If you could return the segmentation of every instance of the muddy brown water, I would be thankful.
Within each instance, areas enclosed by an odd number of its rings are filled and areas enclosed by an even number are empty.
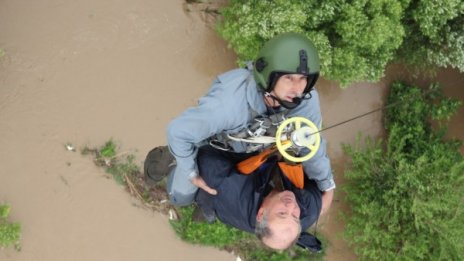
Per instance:
[[[201,18],[197,11],[186,12],[182,0],[160,1],[135,0],[91,1],[42,0],[38,1],[2,0],[0,4],[0,48],[6,52],[0,60],[0,200],[12,205],[11,219],[22,224],[21,253],[10,249],[0,249],[0,260],[236,260],[236,255],[209,247],[193,246],[178,239],[171,228],[166,217],[139,207],[138,203],[87,158],[78,153],[65,150],[64,144],[69,142],[78,147],[99,145],[112,138],[121,145],[121,150],[134,152],[139,163],[152,146],[165,144],[165,125],[174,117],[197,100],[208,88],[215,75],[234,67],[235,55]],[[392,67],[388,77],[378,84],[356,84],[347,89],[340,89],[336,83],[322,79],[318,85],[325,127],[383,105],[389,82],[396,77],[408,77],[401,68]],[[325,132],[338,186],[343,183],[343,169],[347,162],[340,147],[340,143],[353,143],[358,132],[363,132],[375,137],[382,137],[382,113],[376,113]],[[356,260],[354,253],[341,237],[344,225],[337,212],[345,209],[342,190],[337,190],[331,211],[319,223],[317,232],[326,235],[330,242],[326,260]],[[449,87],[444,91],[463,100],[463,75],[449,69],[437,75]],[[464,111],[461,107],[460,114],[452,119],[450,136],[462,137]]]

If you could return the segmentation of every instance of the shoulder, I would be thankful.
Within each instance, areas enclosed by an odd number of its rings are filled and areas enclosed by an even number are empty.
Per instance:
[[[248,78],[251,74],[250,70],[238,68],[240,69],[235,69],[224,73],[217,76],[215,83],[217,83],[224,88],[228,90],[234,89],[238,89],[246,85]]]
[[[290,117],[297,116],[304,117],[312,121],[320,128],[321,122],[321,111],[318,92],[314,89],[310,92],[310,98],[308,99],[303,100],[300,105],[299,105],[294,109],[289,112],[288,116]]]
[[[309,192],[307,191],[297,196],[297,200],[299,204],[301,211],[300,218],[302,229],[306,229],[316,222],[319,217],[322,205],[320,192],[313,191]]]
[[[315,108],[319,109],[320,104],[318,91],[315,89],[314,89],[309,93],[310,97],[310,98],[302,101],[301,106],[298,106],[297,109],[304,109],[308,110],[315,109]]]
[[[245,79],[249,76],[251,72],[249,70],[242,68],[238,68],[231,70],[221,74],[216,77],[221,81],[231,81]]]
[[[246,69],[235,69],[218,75],[210,88],[205,96],[201,100],[212,98],[219,102],[223,106],[233,105],[233,107],[239,106],[245,99],[246,95],[246,88],[248,80],[250,75],[250,71]]]
[[[254,231],[255,219],[259,203],[255,196],[252,175],[244,175],[232,171],[229,176],[224,179],[217,189],[218,193],[214,199],[215,210],[218,217],[223,223],[230,225],[241,230],[247,231],[252,233]]]

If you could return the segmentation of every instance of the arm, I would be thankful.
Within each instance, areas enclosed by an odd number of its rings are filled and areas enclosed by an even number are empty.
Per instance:
[[[208,93],[199,100],[198,106],[190,108],[172,121],[168,127],[168,144],[172,154],[176,157],[177,165],[174,175],[176,179],[190,180],[193,184],[207,190],[208,188],[202,178],[198,176],[198,169],[196,161],[198,146],[206,139],[217,133],[235,128],[246,121],[248,115],[244,115],[240,108],[247,108],[245,97],[245,88],[241,88],[245,83],[246,78],[249,73],[243,70],[234,70],[219,76],[211,87]]]
[[[334,189],[330,189],[332,190],[324,191],[322,194],[322,205],[320,215],[322,215],[326,214],[331,205],[333,199]]]
[[[191,181],[194,185],[212,195],[217,195],[217,190],[210,187],[209,187],[201,176],[196,176],[191,179]]]
[[[221,103],[220,98],[215,95],[210,95],[201,98],[198,106],[188,109],[169,123],[167,130],[168,143],[171,153],[175,156],[177,164],[174,175],[178,178],[192,181],[193,184],[201,187],[204,183],[198,175],[198,168],[196,162],[196,158],[198,150],[198,145],[203,141],[213,135],[223,130],[225,123],[219,113],[219,107]],[[217,81],[215,84],[219,84]]]

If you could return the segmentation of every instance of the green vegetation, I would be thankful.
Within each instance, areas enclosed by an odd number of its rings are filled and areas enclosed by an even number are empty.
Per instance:
[[[0,204],[0,247],[5,247],[13,245],[16,250],[20,251],[20,243],[19,243],[21,232],[21,228],[20,224],[10,222],[8,219],[10,212],[10,206],[4,204]]]
[[[99,147],[85,147],[80,151],[84,155],[92,155],[94,162],[96,165],[105,169],[106,173],[110,174],[117,183],[121,185],[133,196],[140,200],[144,207],[166,214],[170,213],[170,211],[175,211],[171,205],[167,204],[168,198],[164,183],[153,185],[146,184],[143,174],[140,170],[139,166],[135,163],[135,155],[127,152],[122,153],[118,153],[118,146],[111,138],[103,145]]]
[[[99,149],[99,152],[102,157],[110,158],[114,158],[116,155],[116,145],[111,138],[110,140],[106,142],[104,146]]]
[[[460,0],[432,1],[425,0],[412,1],[405,11],[405,15],[403,19],[403,24],[406,34],[402,45],[398,52],[398,59],[403,62],[421,67],[435,65],[441,67],[448,67],[456,68],[463,72],[464,68],[464,2]]]
[[[116,182],[122,185],[126,184],[126,178],[132,178],[137,175],[141,175],[138,166],[134,162],[135,156],[132,154],[128,154],[122,153],[119,155],[116,154],[117,146],[111,138],[101,147],[97,149],[84,148],[82,151],[83,154],[87,154],[92,153],[95,157],[95,163],[100,166],[104,166],[106,171],[107,172],[112,175]]]
[[[347,216],[346,233],[347,241],[352,243],[360,260],[464,260],[464,213],[463,209],[464,195],[464,161],[459,149],[461,141],[444,140],[445,129],[443,120],[449,119],[459,106],[458,101],[444,97],[438,85],[431,85],[427,91],[396,82],[391,88],[388,103],[402,102],[386,111],[386,128],[389,134],[386,141],[375,142],[367,137],[362,149],[359,141],[356,146],[345,146],[345,151],[352,159],[351,168],[344,174],[348,182],[345,188],[347,194],[346,198],[351,208],[351,213]],[[438,127],[432,129],[431,120],[435,120]]]
[[[454,67],[464,72],[464,3],[460,0],[429,1],[425,0],[412,1],[408,0],[377,0],[373,1],[361,0],[335,0],[319,1],[313,0],[295,1],[273,0],[262,1],[258,0],[231,0],[228,7],[221,9],[222,20],[218,25],[217,31],[229,44],[237,54],[240,65],[255,58],[261,46],[276,34],[289,31],[300,32],[312,39],[319,51],[321,59],[321,72],[327,79],[338,80],[343,87],[357,81],[378,81],[383,75],[388,62],[399,61],[423,67],[427,66]]]

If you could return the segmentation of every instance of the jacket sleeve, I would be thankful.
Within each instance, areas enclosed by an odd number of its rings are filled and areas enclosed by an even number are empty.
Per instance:
[[[235,79],[234,85],[239,85],[244,81],[244,77],[234,77],[234,75],[243,75],[238,72],[229,74],[221,75],[216,79],[207,94],[200,99],[197,106],[188,109],[179,116],[171,121],[167,129],[168,144],[171,152],[175,157],[177,164],[174,175],[178,178],[190,179],[198,174],[198,168],[196,163],[196,159],[198,147],[202,142],[213,135],[223,131],[233,129],[238,121],[243,121],[243,115],[236,112],[236,105],[231,97],[229,85],[231,81],[228,77]]]
[[[336,185],[334,181],[329,158],[326,151],[326,142],[321,133],[321,143],[319,148],[315,155],[310,159],[302,163],[304,168],[304,170],[309,179],[315,180],[319,190],[324,191],[334,189]],[[322,118],[320,108],[319,97],[317,91],[313,90],[311,93],[312,97],[308,100],[289,113],[289,116],[301,116],[311,120],[320,130],[322,126]]]
[[[220,117],[219,112],[220,100],[215,93],[211,93],[201,98],[197,106],[188,109],[169,123],[167,130],[168,143],[171,153],[175,156],[177,164],[175,175],[180,175],[189,178],[198,175],[198,169],[195,161],[197,153],[197,145],[214,134],[220,132],[224,127],[223,117]],[[213,85],[220,84],[217,80]]]

